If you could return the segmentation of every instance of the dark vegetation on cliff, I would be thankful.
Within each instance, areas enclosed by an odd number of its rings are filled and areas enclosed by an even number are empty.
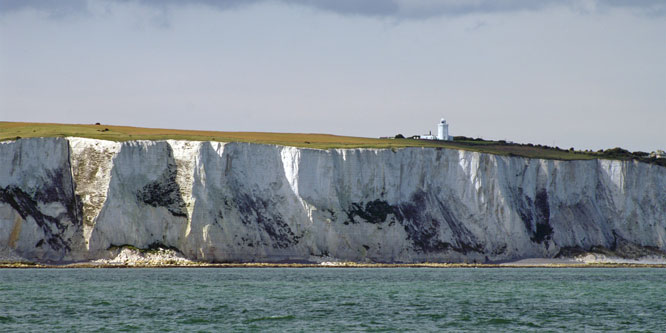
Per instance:
[[[646,152],[630,152],[621,148],[616,148],[597,151],[578,151],[572,148],[566,149],[541,145],[512,143],[504,140],[494,141],[458,136],[452,141],[421,140],[405,138],[380,139],[319,134],[252,132],[228,132],[146,128],[104,125],[31,123],[9,122],[0,122],[0,141],[34,137],[64,137],[71,136],[116,141],[145,140],[164,140],[168,139],[200,141],[239,142],[280,145],[319,149],[340,148],[387,148],[394,149],[410,147],[421,147],[457,149],[509,156],[562,160],[610,159],[617,160],[637,160],[642,162],[666,166],[666,159],[650,157]]]
[[[44,238],[35,244],[35,248],[40,248],[47,243],[53,250],[63,252],[70,251],[71,238],[67,238],[68,223],[76,227],[81,226],[82,205],[80,199],[74,193],[72,179],[67,173],[61,172],[49,173],[47,185],[36,189],[28,193],[18,186],[11,185],[4,187],[0,187],[0,203],[6,203],[17,212],[24,221],[31,218],[44,233]],[[64,203],[65,211],[61,212],[56,216],[45,215],[42,211],[42,205],[50,203]]]
[[[459,220],[451,211],[449,204],[422,192],[417,192],[408,201],[393,205],[381,199],[363,203],[352,203],[347,211],[347,220],[344,224],[365,222],[380,225],[386,223],[390,226],[397,222],[402,225],[408,237],[412,242],[416,250],[425,253],[439,252],[451,250],[465,254],[472,252],[483,253],[483,247],[475,238],[463,221]],[[442,228],[448,229],[455,237],[456,241],[452,243],[441,241],[439,235]],[[428,206],[428,202],[435,203],[442,217],[434,218],[424,207]]]

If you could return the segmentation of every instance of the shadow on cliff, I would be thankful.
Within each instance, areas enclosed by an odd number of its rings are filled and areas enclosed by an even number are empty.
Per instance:
[[[113,246],[130,245],[140,249],[158,245],[168,248],[176,248],[180,246],[188,219],[186,205],[181,193],[181,188],[177,181],[178,170],[171,145],[167,141],[149,142],[139,141],[124,143],[114,159],[106,199],[94,224],[90,240],[91,251],[103,251]]]
[[[431,184],[431,180],[449,176],[460,168],[457,162],[447,157],[445,150],[427,150],[407,148],[394,152],[388,150],[377,151],[355,150],[345,151],[346,157],[339,153],[332,153],[328,158],[332,159],[332,175],[319,174],[315,177],[332,177],[327,183],[335,194],[326,206],[314,199],[309,204],[314,205],[321,214],[320,218],[334,221],[338,233],[352,233],[346,236],[346,243],[356,255],[345,260],[369,260],[377,262],[441,261],[458,260],[467,256],[471,260],[482,259],[483,246],[465,220],[470,214],[461,197],[457,196],[448,188],[439,186],[441,179]],[[404,236],[404,241],[393,242],[387,239],[377,244],[372,243],[361,234],[355,234],[360,230],[371,233],[392,231],[398,226]],[[366,158],[378,159],[377,167],[372,169],[363,165]],[[336,249],[329,249],[326,253],[335,257],[340,255]],[[346,160],[357,161],[357,166],[350,166]],[[307,184],[299,182],[299,187],[308,188]],[[376,179],[375,183],[369,183],[369,179]],[[386,179],[393,176],[397,179]]]
[[[267,145],[252,145],[244,143],[230,143],[222,144],[203,142],[199,157],[200,166],[196,168],[194,175],[193,194],[195,201],[191,224],[190,243],[199,244],[198,249],[188,249],[188,253],[200,259],[211,261],[301,261],[307,259],[298,248],[299,241],[302,236],[294,230],[294,223],[303,222],[307,217],[304,211],[287,211],[297,207],[298,199],[294,193],[289,190],[280,154],[282,147]]]
[[[10,240],[10,244],[2,244],[16,250],[19,255],[29,259],[33,259],[43,262],[60,262],[69,254],[72,249],[82,245],[82,207],[80,198],[75,194],[70,162],[68,145],[66,139],[46,139],[40,138],[16,141],[20,148],[15,151],[11,166],[4,166],[19,170],[24,169],[21,162],[22,154],[33,153],[39,153],[38,148],[34,147],[23,147],[27,144],[38,144],[41,148],[41,143],[47,140],[54,141],[55,147],[49,154],[55,155],[60,162],[55,169],[31,169],[22,171],[29,173],[23,177],[32,177],[31,183],[37,184],[27,188],[16,185],[8,185],[0,188],[0,201],[10,206],[21,218],[14,223],[24,224],[33,222],[42,233],[35,235],[35,243],[17,246],[16,242],[27,242],[32,235],[19,233],[16,240]],[[14,225],[14,230],[30,229]]]
[[[563,229],[569,232],[571,241],[558,244],[562,247],[557,257],[568,257],[587,252],[633,259],[648,255],[666,255],[664,250],[665,220],[658,221],[666,212],[666,198],[659,199],[659,194],[653,191],[659,188],[644,178],[647,173],[631,169],[659,167],[631,161],[618,161],[596,160],[589,163],[595,163],[594,187],[590,187],[583,197],[575,203],[558,207],[558,219]],[[642,198],[639,206],[627,201],[628,196]],[[613,168],[620,168],[620,174],[612,177]],[[647,223],[657,217],[656,223]],[[653,198],[652,202],[647,198]]]

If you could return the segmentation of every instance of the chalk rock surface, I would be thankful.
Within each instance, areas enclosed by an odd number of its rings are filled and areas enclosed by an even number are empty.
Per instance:
[[[37,262],[65,262],[107,259],[116,254],[108,249],[126,245],[141,249],[160,247],[178,250],[186,259],[215,262],[315,262],[336,260],[364,262],[429,262],[493,261],[526,258],[553,258],[564,250],[637,248],[660,252],[666,250],[666,168],[641,162],[601,160],[561,161],[502,156],[466,151],[428,148],[382,149],[336,149],[322,150],[258,144],[181,141],[141,141],[115,142],[71,137],[22,139],[0,143],[0,250]]]

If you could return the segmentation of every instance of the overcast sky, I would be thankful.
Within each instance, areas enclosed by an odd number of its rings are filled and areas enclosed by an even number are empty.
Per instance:
[[[436,132],[436,123],[442,116],[450,122],[450,134],[590,149],[617,147],[647,151],[666,148],[666,1],[606,1],[380,0],[166,1],[132,0],[27,1],[1,0],[0,5],[0,120],[73,123],[94,123],[203,130],[326,133],[369,137]]]

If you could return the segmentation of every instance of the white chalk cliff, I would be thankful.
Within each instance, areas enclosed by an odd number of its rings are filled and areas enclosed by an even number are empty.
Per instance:
[[[626,247],[666,251],[666,167],[632,161],[597,160],[563,161],[501,156],[459,150],[424,148],[386,149],[310,149],[258,144],[181,141],[142,141],[116,142],[79,138],[36,138],[0,142],[0,249],[31,260],[57,262],[92,260],[110,257],[109,248],[125,245],[143,248],[158,246],[176,249],[189,259],[214,262],[285,262],[335,260],[389,262],[495,261],[533,257],[552,258],[563,250]]]

